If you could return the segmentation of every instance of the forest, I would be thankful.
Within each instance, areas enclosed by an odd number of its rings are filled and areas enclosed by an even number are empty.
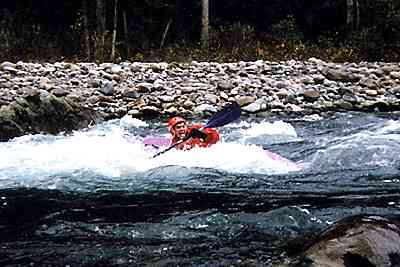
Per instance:
[[[224,62],[261,60],[302,60],[313,57],[335,62],[381,61],[387,62],[400,61],[400,0],[217,0],[144,0],[140,1],[118,0],[73,0],[65,1],[43,0],[3,0],[0,4],[0,61],[31,61],[118,62],[126,60],[147,62],[172,61],[182,62],[191,60]]]

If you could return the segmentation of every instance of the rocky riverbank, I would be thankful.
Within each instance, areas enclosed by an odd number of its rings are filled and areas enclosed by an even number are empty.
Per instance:
[[[341,110],[384,111],[400,110],[400,63],[347,63],[341,64],[325,62],[311,57],[308,61],[269,62],[265,61],[226,63],[193,62],[189,63],[136,63],[124,62],[119,64],[107,63],[100,64],[90,63],[68,63],[64,62],[48,63],[4,62],[0,64],[0,130],[4,131],[5,123],[11,136],[19,133],[49,131],[46,127],[37,126],[42,120],[32,120],[38,117],[51,118],[55,121],[59,121],[66,116],[72,118],[65,130],[87,126],[94,118],[106,119],[122,117],[127,114],[141,118],[177,114],[196,116],[206,116],[215,112],[228,101],[237,101],[242,107],[244,114],[285,113],[302,115]],[[77,126],[73,123],[78,120],[82,122]],[[47,106],[51,110],[44,110],[41,106]],[[57,113],[60,108],[68,111]],[[82,110],[86,110],[87,114],[82,116]],[[36,108],[32,109],[32,100]],[[53,105],[44,104],[50,101]],[[63,130],[59,127],[55,131]]]

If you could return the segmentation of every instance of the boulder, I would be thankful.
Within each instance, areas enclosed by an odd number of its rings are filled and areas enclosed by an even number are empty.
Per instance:
[[[35,134],[43,132],[53,134],[75,130],[86,127],[92,122],[96,121],[100,118],[95,112],[81,106],[77,103],[70,99],[65,97],[57,97],[45,91],[32,90],[25,96],[20,98],[6,106],[2,106],[0,110],[0,141],[6,141],[15,137],[27,134]]]
[[[106,81],[98,90],[98,91],[107,96],[112,96],[114,94],[114,90],[113,83],[108,81]]]
[[[349,71],[343,68],[336,69],[334,68],[327,68],[329,67],[322,69],[322,73],[327,79],[335,81],[348,82],[355,82],[359,80],[360,78]]]
[[[400,224],[399,217],[386,217],[367,215],[358,215],[343,219],[330,227],[321,234],[318,241],[306,251],[301,266],[316,266],[335,267],[358,266],[378,266],[383,267],[396,266],[400,266]]]
[[[312,89],[308,89],[304,91],[304,100],[309,101],[307,102],[312,102],[316,101],[320,97],[320,93],[316,90]]]

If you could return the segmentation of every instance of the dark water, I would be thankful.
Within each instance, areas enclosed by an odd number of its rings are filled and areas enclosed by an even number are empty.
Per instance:
[[[233,128],[227,127],[221,129],[225,144],[213,151],[213,156],[197,151],[186,154],[172,152],[159,160],[140,160],[138,155],[151,155],[152,151],[146,151],[131,140],[151,134],[166,134],[161,124],[151,123],[145,127],[122,127],[119,121],[100,126],[95,130],[78,132],[71,136],[31,136],[5,143],[1,146],[0,185],[0,266],[274,266],[288,263],[313,243],[319,233],[334,223],[349,216],[360,214],[399,215],[400,171],[400,123],[398,114],[335,113],[325,117],[283,118],[249,118],[237,123]],[[298,164],[303,169],[296,171],[269,160],[259,159],[259,151],[254,146],[272,151]],[[285,123],[269,125],[264,123],[276,121]],[[136,160],[127,161],[128,156]]]

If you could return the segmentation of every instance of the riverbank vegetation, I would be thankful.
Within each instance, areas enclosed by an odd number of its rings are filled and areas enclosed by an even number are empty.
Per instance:
[[[126,60],[135,61],[206,61],[229,62],[242,60],[246,61],[262,59],[274,61],[295,59],[299,60],[315,57],[334,62],[385,61],[400,61],[400,2],[392,0],[284,0],[263,1],[259,0],[244,1],[234,0],[198,0],[194,1],[178,0],[137,1],[119,0],[98,0],[94,1],[82,0],[60,1],[7,0],[0,3],[0,61],[75,61],[118,62]],[[206,45],[204,45],[204,29],[206,29]]]

